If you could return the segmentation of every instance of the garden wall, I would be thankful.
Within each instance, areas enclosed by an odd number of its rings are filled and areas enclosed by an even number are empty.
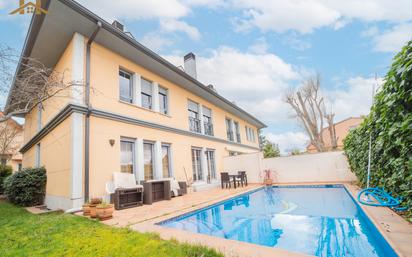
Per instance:
[[[339,152],[331,152],[311,154],[306,154],[294,156],[270,158],[264,159],[261,153],[246,154],[224,158],[224,170],[230,173],[234,173],[241,170],[247,171],[249,183],[261,183],[263,179],[261,173],[266,169],[271,169],[274,173],[274,179],[275,183],[306,183],[329,182],[345,182],[356,181],[356,176],[351,172],[345,156],[340,150]]]

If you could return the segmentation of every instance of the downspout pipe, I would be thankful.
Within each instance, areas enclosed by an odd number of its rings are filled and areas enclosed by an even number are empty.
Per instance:
[[[89,202],[89,181],[90,145],[90,115],[91,111],[90,96],[90,59],[91,45],[98,33],[102,26],[102,24],[99,20],[97,23],[97,27],[89,38],[86,48],[86,78],[85,99],[85,103],[87,108],[87,112],[85,118],[85,157],[84,161],[85,161],[84,165],[85,174],[84,179],[85,177],[84,186],[84,198],[85,202]]]

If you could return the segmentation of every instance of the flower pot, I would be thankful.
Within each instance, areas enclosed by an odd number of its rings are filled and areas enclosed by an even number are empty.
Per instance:
[[[271,186],[273,184],[273,180],[271,179],[264,179],[264,184],[267,186]]]
[[[98,205],[94,204],[90,204],[89,206],[90,210],[90,216],[91,218],[95,218],[97,217],[96,206]]]
[[[82,208],[83,210],[83,215],[86,216],[90,216],[90,205],[88,204],[83,204]]]
[[[96,207],[96,211],[98,219],[101,220],[107,220],[112,218],[112,216],[114,209],[114,205],[112,204],[107,204],[103,205],[99,205]]]

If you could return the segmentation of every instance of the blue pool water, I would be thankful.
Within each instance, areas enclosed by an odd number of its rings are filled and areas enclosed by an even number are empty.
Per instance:
[[[355,202],[343,186],[317,186],[311,187],[295,186],[291,187],[269,187],[257,190],[225,201],[160,223],[160,225],[223,238],[247,242],[270,247],[282,248],[288,250],[317,256],[356,257],[370,257],[381,256],[388,257],[397,256],[393,250]]]

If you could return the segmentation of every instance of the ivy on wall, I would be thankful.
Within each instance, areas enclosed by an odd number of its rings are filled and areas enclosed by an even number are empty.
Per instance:
[[[370,183],[371,187],[383,187],[397,197],[401,196],[404,198],[403,205],[412,207],[412,39],[403,48],[394,58],[390,69],[385,77],[385,81],[382,87],[375,97],[371,111],[362,124],[356,129],[350,132],[344,141],[344,149],[349,161],[350,166],[352,170],[357,176],[361,184],[365,187],[367,178],[368,146],[370,133],[372,136],[372,145],[371,178]]]

